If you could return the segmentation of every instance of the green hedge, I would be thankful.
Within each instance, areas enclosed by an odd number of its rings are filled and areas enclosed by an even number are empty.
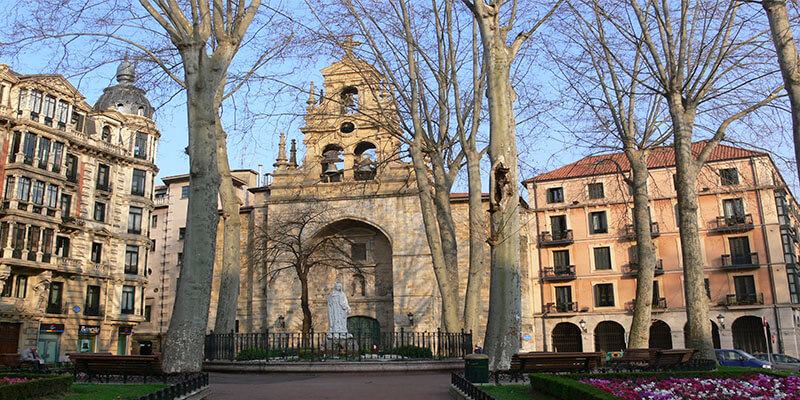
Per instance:
[[[430,348],[411,345],[407,345],[403,346],[397,347],[391,350],[390,354],[398,355],[409,358],[433,358],[432,352]]]
[[[586,374],[573,374],[557,375],[542,373],[535,373],[529,375],[531,385],[533,390],[561,399],[604,400],[618,400],[619,398],[603,390],[588,384],[578,382],[582,379],[628,379],[651,378],[659,379],[707,377],[720,378],[736,378],[743,375],[760,374],[783,377],[793,374],[787,372],[764,369],[736,367],[720,367],[720,369],[713,371],[634,372],[616,373]]]
[[[29,378],[29,381],[22,383],[6,385],[0,385],[0,399],[7,400],[13,400],[48,396],[64,392],[73,384],[73,376],[69,375],[45,376],[34,374],[3,374],[2,376],[18,378]]]
[[[312,349],[308,349],[304,348],[300,349],[293,348],[287,349],[270,349],[268,353],[266,349],[255,348],[250,349],[245,349],[239,352],[236,357],[236,361],[263,360],[270,358],[289,357],[296,356],[300,359],[312,359]]]

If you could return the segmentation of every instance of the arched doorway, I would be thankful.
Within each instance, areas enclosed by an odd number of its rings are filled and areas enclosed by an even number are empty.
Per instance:
[[[623,350],[626,346],[625,339],[625,330],[621,324],[611,321],[603,321],[598,324],[594,330],[595,342],[595,351],[600,352],[610,352]]]
[[[582,337],[580,328],[574,324],[567,322],[561,322],[556,325],[552,332],[552,342],[554,351],[559,352],[583,352],[582,341]]]
[[[352,334],[359,342],[363,348],[372,348],[372,345],[380,345],[380,324],[376,319],[364,316],[351,316],[347,318],[347,326],[348,332]]]
[[[651,324],[649,332],[649,348],[664,349],[672,349],[673,347],[671,335],[671,330],[668,324],[660,320],[656,320]]]
[[[719,329],[717,325],[714,321],[710,321],[712,329],[712,341],[714,349],[721,349],[720,336]],[[688,341],[689,334],[688,323],[685,323],[683,331],[684,331],[684,348],[688,348]]]
[[[731,326],[733,341],[733,345],[734,349],[738,349],[750,353],[763,352],[767,352],[767,344],[765,339],[763,323],[761,317],[751,316],[743,316],[735,320]]]

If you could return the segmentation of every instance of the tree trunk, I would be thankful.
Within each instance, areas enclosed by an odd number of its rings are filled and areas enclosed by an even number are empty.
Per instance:
[[[208,229],[218,225],[217,200],[220,178],[217,168],[216,151],[216,129],[215,96],[217,85],[225,71],[216,61],[205,54],[205,42],[181,48],[187,93],[190,169],[190,185],[187,215],[187,232],[184,244],[184,260],[177,286],[175,303],[165,344],[163,367],[166,372],[198,372],[202,370],[204,336],[207,328],[216,239],[216,229]]]
[[[426,237],[430,248],[434,273],[436,277],[441,297],[442,321],[441,328],[448,332],[454,332],[461,328],[461,323],[458,313],[458,282],[452,278],[448,272],[446,259],[444,253],[438,226],[432,186],[425,163],[425,157],[420,147],[419,136],[411,144],[409,148],[418,184],[420,205]]]
[[[713,345],[711,324],[709,317],[709,305],[704,282],[704,266],[699,234],[698,217],[698,197],[696,189],[696,181],[700,168],[697,164],[691,149],[691,143],[695,113],[693,108],[683,109],[681,96],[677,94],[668,99],[672,122],[677,175],[676,179],[679,210],[679,226],[683,263],[688,336],[687,348],[694,348],[698,350],[693,359],[708,360],[717,363]]]
[[[486,334],[485,350],[489,357],[489,367],[492,371],[508,369],[512,355],[518,352],[521,346],[520,220],[517,152],[516,148],[515,119],[513,107],[515,96],[510,80],[511,55],[501,36],[486,20],[478,19],[487,63],[487,95],[490,118],[490,132],[489,155],[491,165],[490,176],[490,215],[491,275],[489,313]]]
[[[790,104],[792,116],[793,137],[796,160],[800,160],[800,70],[798,70],[798,53],[790,24],[785,1],[773,0],[764,0],[762,4],[768,16],[772,39],[775,47],[780,68]],[[800,163],[797,162],[798,176],[800,179]]]
[[[310,333],[312,325],[312,316],[310,308],[309,299],[308,278],[307,274],[299,275],[301,285],[301,307],[303,315],[302,326],[302,332],[304,339]]]
[[[653,295],[653,285],[656,262],[655,248],[651,234],[651,221],[649,211],[649,198],[647,190],[647,181],[648,177],[647,160],[649,151],[626,149],[625,152],[631,164],[634,206],[633,210],[636,241],[636,250],[638,266],[636,296],[629,338],[628,348],[649,348],[649,333],[651,322],[651,315]]]
[[[239,213],[240,202],[235,192],[227,155],[226,134],[218,122],[218,128],[216,141],[217,149],[217,160],[221,181],[219,189],[220,200],[222,208],[223,230],[223,242],[219,293],[215,323],[215,332],[231,332],[235,329],[240,283],[240,251],[241,223]]]
[[[446,170],[442,166],[441,160],[432,160],[434,181],[433,185],[434,193],[434,203],[437,217],[436,222],[439,228],[439,235],[441,239],[441,244],[444,257],[446,274],[450,280],[453,299],[453,303],[457,307],[460,299],[459,289],[458,246],[450,201],[450,197],[452,186],[452,181],[448,179]],[[463,329],[463,319],[457,318],[456,325],[448,325],[447,332],[457,332]],[[458,315],[458,308],[453,308],[453,312]],[[438,155],[431,155],[430,158],[438,157]]]
[[[479,301],[482,297],[481,292],[482,281],[486,268],[486,221],[485,212],[482,202],[482,186],[480,172],[480,154],[473,149],[464,149],[467,162],[468,185],[469,195],[469,266],[464,307],[464,326],[467,331],[478,333]]]

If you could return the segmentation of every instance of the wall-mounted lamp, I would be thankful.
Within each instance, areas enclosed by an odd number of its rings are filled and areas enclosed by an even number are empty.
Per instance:
[[[407,317],[409,321],[410,325],[414,326],[414,316],[413,312],[408,312]]]
[[[586,325],[586,321],[582,319],[579,322],[580,327],[585,334],[587,332]]]
[[[725,325],[724,324],[725,318],[722,314],[718,314],[716,318],[719,323],[721,327],[721,329],[725,329]]]
[[[285,317],[282,315],[280,315],[277,319],[276,326],[281,328],[285,328]]]

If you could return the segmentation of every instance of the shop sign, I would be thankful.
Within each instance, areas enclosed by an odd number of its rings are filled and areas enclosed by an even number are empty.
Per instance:
[[[40,324],[40,332],[45,333],[63,333],[64,331],[64,324]]]
[[[87,334],[98,335],[100,331],[100,326],[79,325],[79,334]]]
[[[122,335],[130,335],[134,332],[132,332],[132,327],[128,326],[120,326],[119,329],[119,334]]]

